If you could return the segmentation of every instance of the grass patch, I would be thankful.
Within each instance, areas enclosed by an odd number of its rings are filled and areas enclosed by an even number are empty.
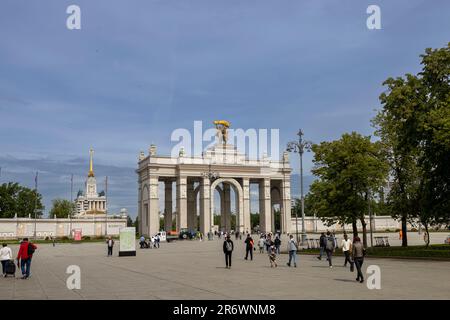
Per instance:
[[[403,247],[399,246],[387,247],[376,247],[367,249],[367,257],[389,257],[412,258],[420,258],[427,259],[425,258],[435,259],[450,260],[450,245],[442,244],[434,244],[436,245],[431,245],[427,248],[424,246],[413,246]],[[320,249],[306,249],[299,252],[299,253],[310,254],[319,254]],[[336,256],[344,256],[340,248],[333,254]]]

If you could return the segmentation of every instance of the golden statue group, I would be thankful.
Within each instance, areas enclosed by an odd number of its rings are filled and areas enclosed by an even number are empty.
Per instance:
[[[226,145],[228,140],[228,130],[230,126],[230,124],[228,121],[224,120],[216,120],[215,119],[214,124],[217,130],[217,136],[219,140],[220,143],[220,141],[225,145]]]

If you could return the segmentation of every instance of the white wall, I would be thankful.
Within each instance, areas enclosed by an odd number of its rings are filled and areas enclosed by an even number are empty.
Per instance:
[[[7,239],[29,237],[34,237],[34,231],[36,225],[36,234],[37,238],[44,238],[48,236],[57,237],[70,236],[71,230],[80,229],[82,230],[82,236],[114,236],[119,235],[120,229],[127,226],[127,222],[126,218],[103,218],[94,219],[90,218],[68,219],[36,219],[36,224],[34,219],[27,218],[5,219],[0,219],[0,239]]]
[[[313,217],[305,217],[305,224],[306,232],[326,232],[327,230],[340,232],[344,230],[352,232],[352,224],[345,224],[344,228],[340,225],[336,224],[329,226],[325,225],[319,218],[314,219]],[[395,220],[389,216],[373,216],[373,231],[380,231],[385,232],[388,228],[391,232],[401,228],[401,220]],[[296,233],[296,220],[295,216],[292,220],[291,229],[291,233]],[[298,218],[298,231],[301,232],[302,230],[302,220],[300,216]],[[370,230],[370,221],[369,216],[365,216],[365,220],[367,224],[367,230]],[[357,223],[357,227],[359,231],[362,231],[362,225],[359,220]],[[408,223],[407,226],[409,230],[414,226]],[[418,224],[413,227],[418,227]]]

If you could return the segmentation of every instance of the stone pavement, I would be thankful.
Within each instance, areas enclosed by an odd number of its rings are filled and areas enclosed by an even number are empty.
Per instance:
[[[33,260],[32,267],[32,277],[28,280],[0,278],[0,299],[259,299],[450,299],[450,262],[382,259],[367,258],[364,265],[364,272],[368,265],[378,265],[381,269],[381,290],[369,290],[366,285],[355,282],[356,274],[342,267],[343,257],[334,258],[334,269],[329,269],[326,261],[319,261],[313,256],[300,255],[299,268],[290,268],[286,266],[287,255],[280,255],[278,268],[271,268],[266,254],[255,253],[253,262],[243,260],[244,246],[239,241],[235,241],[236,250],[233,255],[233,267],[229,270],[224,268],[224,259],[222,251],[222,240],[200,241],[181,241],[167,244],[163,242],[160,249],[138,249],[136,257],[117,257],[118,242],[116,242],[114,257],[106,257],[106,245],[102,243],[68,244],[40,245]],[[81,290],[68,290],[66,286],[66,268],[70,265],[78,265],[81,269]],[[13,252],[17,254],[17,246],[13,245]]]

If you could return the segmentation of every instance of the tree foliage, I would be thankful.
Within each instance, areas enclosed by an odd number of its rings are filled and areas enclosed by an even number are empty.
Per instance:
[[[379,142],[372,143],[369,137],[365,137],[354,132],[350,134],[344,134],[339,140],[312,145],[314,167],[312,173],[319,178],[314,181],[310,188],[310,192],[307,196],[310,210],[314,212],[326,223],[330,225],[335,223],[344,224],[352,224],[354,236],[358,234],[356,224],[359,219],[363,226],[363,236],[364,244],[367,245],[365,216],[368,212],[370,194],[379,189],[386,181],[388,168],[385,159],[383,147]]]
[[[56,199],[52,201],[52,208],[49,213],[49,217],[52,218],[68,218],[72,216],[76,211],[76,207],[74,203],[69,201],[70,200],[62,199]]]
[[[408,220],[418,218],[428,231],[428,226],[444,224],[449,225],[450,221],[450,88],[449,80],[450,70],[450,42],[446,47],[439,49],[426,49],[425,54],[421,55],[422,71],[415,75],[407,74],[403,77],[389,78],[383,84],[388,88],[380,97],[382,108],[373,121],[382,142],[386,148],[392,181],[392,188],[387,198],[387,206],[393,218],[402,218],[403,240],[403,246],[407,246],[406,225]]]
[[[28,188],[20,185],[17,183],[10,182],[8,183],[3,183],[0,187],[0,218],[13,218],[17,213],[17,217],[27,217],[29,216],[34,217],[36,212],[36,217],[41,217],[43,213],[44,207],[42,203],[42,195],[34,190]]]

